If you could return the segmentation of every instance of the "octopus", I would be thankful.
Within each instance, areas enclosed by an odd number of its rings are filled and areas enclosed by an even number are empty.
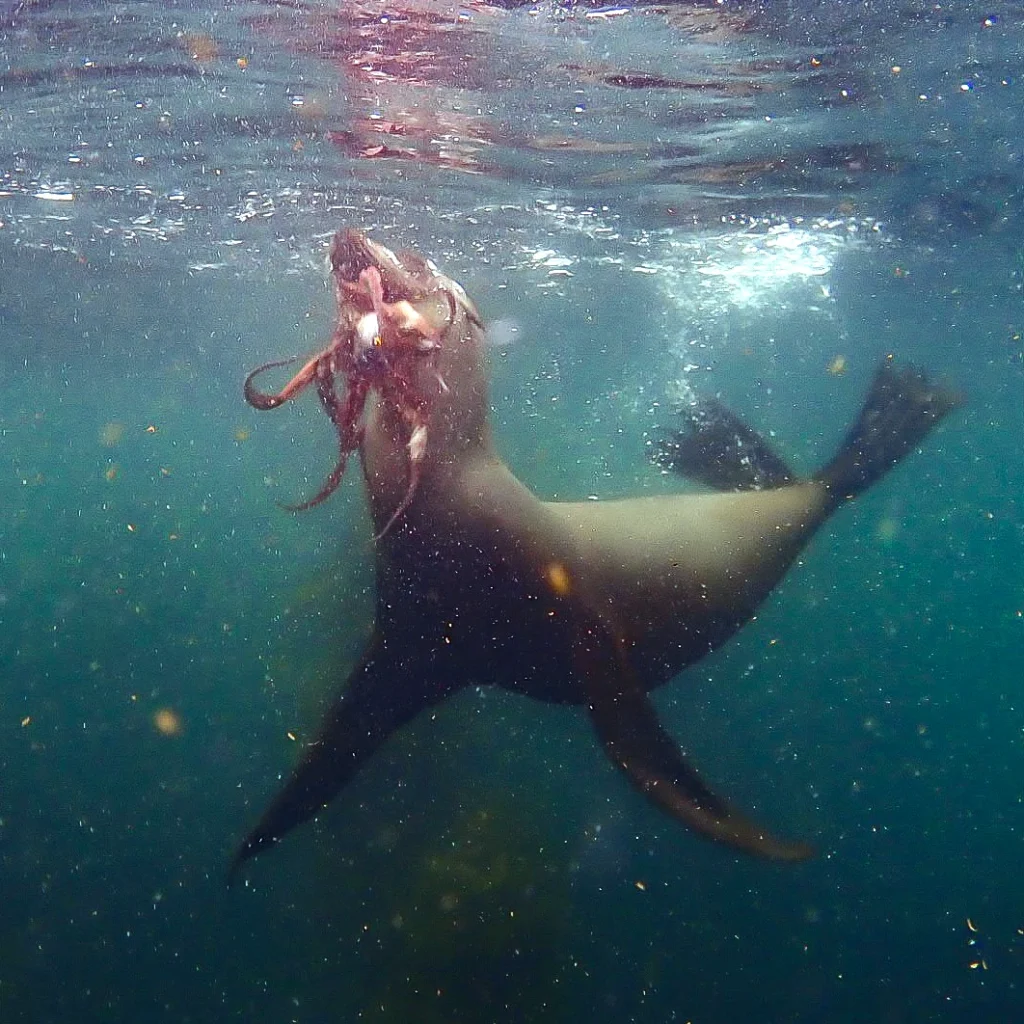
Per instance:
[[[408,483],[406,493],[378,534],[378,539],[390,530],[414,497],[428,440],[430,391],[418,385],[418,375],[408,372],[409,363],[425,368],[443,393],[448,389],[436,368],[438,348],[445,328],[453,321],[459,303],[479,325],[479,320],[460,287],[449,281],[445,287],[437,285],[436,267],[407,253],[403,262],[383,247],[374,247],[381,265],[360,267],[359,253],[372,243],[351,231],[339,231],[332,243],[329,257],[339,311],[338,322],[327,346],[309,359],[281,390],[271,393],[258,390],[254,380],[265,371],[294,363],[298,357],[268,362],[253,369],[244,381],[245,400],[258,410],[274,410],[314,385],[319,401],[337,431],[339,446],[338,460],[319,491],[309,499],[285,507],[300,512],[320,504],[339,488],[351,454],[359,449],[365,434],[361,423],[370,389],[378,388],[384,400],[399,409],[407,431]],[[391,303],[385,300],[385,278],[389,270],[419,279],[423,286],[415,305],[402,297]],[[342,383],[342,396],[338,392],[339,377]]]

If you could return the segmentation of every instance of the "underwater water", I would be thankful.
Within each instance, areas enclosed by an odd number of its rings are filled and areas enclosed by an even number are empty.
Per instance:
[[[1024,122],[1021,6],[857,3],[544,5],[58,2],[0,3],[0,1022],[374,1021],[1001,1024],[1024,1019],[1024,247]],[[243,403],[241,380],[259,362],[322,348],[335,315],[324,260],[330,235],[345,223],[429,256],[466,287],[493,324],[491,418],[502,457],[541,497],[576,500],[686,489],[648,457],[689,393],[717,393],[804,472],[826,462],[854,418],[878,360],[892,353],[960,389],[966,401],[905,463],[826,524],[749,627],[655,696],[661,718],[712,784],[781,835],[813,842],[817,856],[800,865],[762,863],[700,840],[642,800],[607,761],[583,712],[487,689],[466,691],[395,738],[324,813],[250,866],[244,884],[226,888],[226,866],[354,662],[372,623],[372,536],[358,472],[324,505],[298,516],[279,507],[314,492],[331,467],[337,441],[312,398],[264,415]]]

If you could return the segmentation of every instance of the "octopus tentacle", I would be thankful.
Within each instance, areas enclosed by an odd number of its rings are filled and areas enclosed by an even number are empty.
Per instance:
[[[415,351],[428,352],[437,347],[441,330],[431,326],[425,317],[408,300],[400,299],[392,304],[385,301],[382,278],[378,269],[372,267],[363,270],[360,276],[360,284],[366,289],[378,318],[382,333],[387,333],[389,342],[397,349],[408,347],[411,343],[408,338],[402,339],[402,334],[415,336],[411,344]],[[453,308],[451,295],[445,292],[451,310]]]
[[[335,386],[334,372],[329,358],[325,358],[319,363],[317,375],[317,390],[321,405],[335,426],[339,431],[339,435],[345,428],[345,418],[348,413],[349,399],[351,388],[346,392],[346,399],[343,403],[339,400]]]
[[[417,490],[421,474],[421,468],[426,449],[427,439],[427,425],[421,421],[413,427],[408,444],[409,462],[409,477],[406,492],[402,499],[383,528],[375,536],[373,541],[378,542],[388,533],[410,505]]]
[[[256,377],[265,371],[273,368],[291,364],[298,360],[298,356],[269,362],[255,368],[246,378],[244,385],[244,395],[247,402],[254,407],[262,411],[273,409],[278,407],[297,395],[313,380],[319,364],[325,353],[322,352],[310,359],[290,381],[278,393],[267,393],[258,390],[253,383]],[[333,349],[333,344],[327,351]]]
[[[270,369],[291,364],[297,361],[300,357],[294,356],[285,359],[270,361],[254,368],[246,377],[244,383],[244,396],[248,404],[262,411],[268,410],[278,407],[286,400],[279,394],[268,393],[259,391],[254,385],[254,381],[257,376]]]
[[[334,493],[340,485],[347,467],[348,459],[353,449],[342,448],[335,466],[316,495],[306,500],[294,504],[282,503],[281,507],[288,511],[299,512],[310,509],[320,504]]]
[[[362,430],[359,424],[369,389],[369,383],[361,380],[351,383],[343,401],[339,402],[334,385],[334,375],[331,366],[331,356],[323,355],[316,376],[318,394],[322,405],[337,429],[339,440],[339,454],[336,464],[318,492],[311,498],[295,504],[283,504],[284,509],[294,512],[305,511],[320,504],[336,491],[342,481],[350,455],[357,450],[362,440]]]

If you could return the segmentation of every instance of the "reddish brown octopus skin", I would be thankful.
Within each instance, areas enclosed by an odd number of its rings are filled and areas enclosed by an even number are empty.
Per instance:
[[[659,722],[648,694],[723,644],[749,621],[820,527],[837,509],[880,479],[918,446],[960,399],[912,367],[881,364],[857,419],[831,462],[807,480],[793,474],[760,437],[720,406],[705,407],[696,446],[679,433],[668,463],[717,491],[583,502],[542,502],[504,464],[490,437],[484,336],[479,316],[462,288],[414,253],[395,254],[356,231],[340,231],[331,246],[331,268],[340,312],[330,342],[275,394],[255,389],[256,369],[246,381],[245,396],[258,409],[276,409],[315,383],[319,400],[337,429],[340,458],[319,493],[298,508],[321,502],[339,485],[350,453],[359,450],[376,542],[376,622],[364,653],[293,773],[237,851],[230,873],[323,809],[390,736],[420,714],[466,686],[495,685],[548,702],[582,705],[608,757],[653,804],[706,838],[743,852],[786,862],[809,856],[809,846],[776,838],[709,789]]]
[[[342,229],[332,241],[330,260],[339,318],[328,346],[309,359],[279,392],[266,393],[256,388],[255,379],[265,371],[295,362],[297,357],[263,363],[248,374],[243,385],[246,402],[262,411],[275,409],[301,394],[314,382],[321,405],[338,431],[339,458],[319,491],[310,499],[285,507],[298,512],[322,503],[340,486],[350,455],[359,449],[364,435],[362,420],[370,389],[378,389],[383,402],[397,410],[407,430],[407,490],[377,535],[380,539],[394,526],[415,495],[428,440],[427,427],[433,397],[447,387],[435,367],[440,336],[461,309],[479,325],[479,317],[459,286],[444,279],[416,257],[408,256],[404,265],[389,251],[353,229]]]

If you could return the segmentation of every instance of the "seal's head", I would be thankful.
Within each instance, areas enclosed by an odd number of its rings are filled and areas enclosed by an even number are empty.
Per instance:
[[[263,370],[283,363],[269,363],[253,371],[246,380],[245,393],[248,402],[261,410],[278,407],[315,381],[321,403],[339,432],[339,461],[316,497],[291,508],[304,509],[320,503],[339,486],[350,454],[365,442],[367,425],[364,410],[369,394],[376,395],[372,427],[377,451],[396,446],[403,452],[405,489],[377,536],[387,533],[413,500],[431,447],[449,447],[482,429],[482,387],[465,386],[465,381],[484,380],[479,367],[480,318],[462,288],[439,272],[435,266],[414,253],[397,254],[358,231],[344,228],[333,237],[329,258],[338,306],[337,322],[329,345],[306,364],[279,393],[269,394],[256,390],[253,379]],[[470,408],[459,408],[460,398],[472,403]],[[334,385],[340,376],[342,393]]]
[[[369,375],[372,383],[388,390],[400,379],[410,384],[426,361],[417,357],[428,356],[438,348],[445,330],[455,318],[457,299],[453,290],[456,286],[440,275],[434,267],[412,254],[398,255],[355,230],[345,229],[337,233],[331,245],[330,263],[338,306],[338,325],[336,333],[347,337],[351,364],[344,368],[350,376]]]

